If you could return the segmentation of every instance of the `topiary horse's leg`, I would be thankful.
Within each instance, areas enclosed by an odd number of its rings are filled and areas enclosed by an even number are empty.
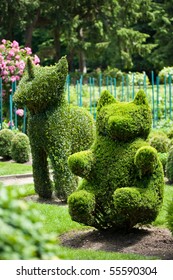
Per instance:
[[[57,154],[59,155],[50,155],[50,157],[52,165],[54,172],[53,176],[54,178],[54,183],[55,193],[57,197],[63,201],[67,201],[68,196],[76,189],[78,181],[78,178],[74,175],[72,173],[69,169],[67,162],[68,157],[66,156],[64,152],[60,153]]]
[[[52,195],[52,186],[51,181],[49,175],[49,170],[48,166],[47,155],[43,148],[32,146],[31,145],[33,162],[32,164],[33,166],[33,173],[35,190],[38,195],[43,198],[50,198]]]

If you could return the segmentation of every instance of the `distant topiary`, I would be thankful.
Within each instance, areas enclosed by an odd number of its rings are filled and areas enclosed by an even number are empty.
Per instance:
[[[166,167],[168,156],[168,152],[164,153],[162,153],[158,152],[158,156],[160,161],[161,162],[163,167],[164,175],[166,175]]]
[[[5,159],[10,159],[11,157],[11,143],[14,136],[14,134],[12,130],[8,129],[2,129],[0,132],[0,156],[4,158]]]
[[[168,154],[166,166],[166,176],[170,183],[173,183],[173,146],[172,146],[169,151]]]
[[[163,153],[169,152],[168,151],[170,141],[168,137],[166,136],[159,135],[155,135],[151,138],[150,138],[149,142],[151,146],[155,148],[158,152]]]
[[[58,63],[54,66],[44,67],[34,66],[28,58],[27,70],[20,82],[14,95],[14,102],[20,107],[25,105],[29,109],[28,132],[30,140],[31,149],[33,164],[33,173],[35,188],[40,197],[49,198],[52,196],[53,187],[49,175],[48,163],[47,159],[49,156],[54,172],[54,187],[56,195],[62,200],[66,200],[69,194],[76,189],[77,181],[77,177],[73,175],[68,166],[67,162],[69,154],[88,148],[94,140],[94,121],[90,113],[86,110],[82,108],[72,106],[67,103],[65,96],[64,87],[68,70],[68,66],[66,58],[62,57]]]
[[[164,179],[162,166],[157,154],[157,151],[146,142],[151,126],[151,112],[144,91],[140,90],[137,94],[133,102],[125,103],[116,101],[112,95],[107,91],[103,92],[98,103],[96,127],[97,131],[95,141],[89,150],[76,153],[70,156],[68,161],[69,166],[73,173],[83,178],[77,190],[68,197],[69,212],[73,220],[100,229],[129,229],[139,223],[144,224],[152,222],[157,216],[161,207],[163,198]]]
[[[56,244],[56,240],[55,236],[50,235],[43,231],[43,227],[41,218],[39,218],[39,212],[30,205],[23,201],[16,198],[17,194],[5,188],[0,187],[0,226],[1,230],[0,239],[0,260],[16,260],[49,259],[57,258]]]
[[[166,220],[168,227],[172,234],[173,236],[173,198],[168,204],[167,212],[166,216]]]
[[[26,134],[19,132],[21,133],[18,133],[13,137],[11,145],[11,156],[13,160],[19,163],[24,163],[29,161],[30,157],[30,145],[28,136]]]

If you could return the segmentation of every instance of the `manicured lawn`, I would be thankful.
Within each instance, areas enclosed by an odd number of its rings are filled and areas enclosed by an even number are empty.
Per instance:
[[[6,162],[0,161],[0,176],[9,175],[19,174],[32,173],[32,167],[31,165],[15,163],[16,162]]]
[[[173,185],[170,185],[166,184],[165,187],[164,191],[164,195],[163,204],[160,212],[158,216],[153,224],[154,226],[165,227],[166,227],[166,223],[165,218],[167,211],[167,206],[170,200],[171,201],[173,197]]]

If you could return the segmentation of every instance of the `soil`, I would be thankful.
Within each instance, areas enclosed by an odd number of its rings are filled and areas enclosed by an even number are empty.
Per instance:
[[[72,231],[64,234],[59,237],[60,241],[62,245],[67,247],[79,249],[79,248],[84,249],[100,250],[110,252],[133,253],[141,255],[146,256],[156,257],[158,259],[169,260],[173,260],[173,237],[168,229],[151,226],[146,227],[134,228],[129,232],[126,233],[122,232],[115,232],[99,231],[93,228],[88,229],[83,231]],[[62,203],[55,197],[50,200],[39,199],[37,195],[34,195],[27,198],[27,200],[38,201],[36,202],[44,203],[60,205],[64,205],[65,208],[67,205]]]

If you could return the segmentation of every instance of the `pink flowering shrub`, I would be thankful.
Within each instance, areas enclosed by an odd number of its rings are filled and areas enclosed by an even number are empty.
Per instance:
[[[16,81],[20,80],[21,77],[24,71],[26,61],[27,57],[32,55],[32,51],[31,48],[27,47],[23,48],[20,47],[18,42],[16,41],[11,42],[11,41],[3,39],[1,44],[0,45],[0,75],[5,83],[10,83]],[[37,55],[33,55],[35,56],[31,57],[34,64],[36,65],[40,63],[40,60]]]
[[[12,82],[18,82],[21,78],[23,74],[27,58],[30,57],[35,65],[39,65],[40,61],[39,57],[36,55],[32,55],[32,50],[28,47],[23,47],[25,48],[20,47],[18,42],[14,40],[13,42],[3,39],[0,44],[0,76],[2,79],[3,85],[3,89],[2,93],[3,97],[3,106],[4,116],[8,118],[9,102],[9,94],[11,93],[12,89]],[[19,116],[23,117],[23,110],[19,108],[16,112]]]

